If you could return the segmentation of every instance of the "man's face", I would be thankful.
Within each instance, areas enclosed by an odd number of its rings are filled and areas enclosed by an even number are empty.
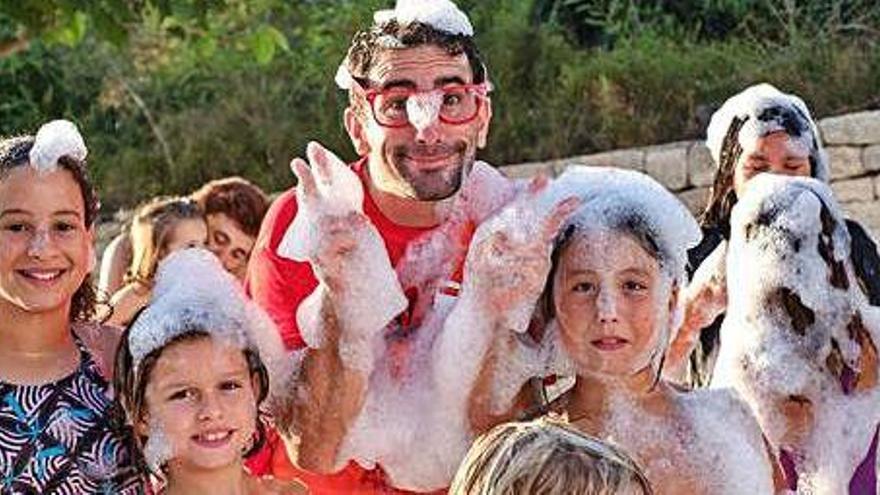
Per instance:
[[[438,201],[454,195],[459,189],[475,158],[476,150],[484,145],[491,113],[489,100],[485,98],[476,118],[468,123],[457,125],[445,123],[436,118],[417,127],[410,125],[398,128],[384,127],[376,121],[367,102],[363,101],[363,110],[354,116],[354,125],[349,125],[349,131],[359,151],[368,156],[368,168],[371,180],[378,189],[401,197],[424,201]],[[472,84],[472,72],[466,56],[462,54],[454,56],[434,45],[423,45],[418,47],[380,52],[368,75],[369,89],[385,90],[392,88],[426,91],[454,84]]]

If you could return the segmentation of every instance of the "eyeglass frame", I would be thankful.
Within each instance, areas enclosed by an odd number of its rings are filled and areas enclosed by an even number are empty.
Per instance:
[[[437,117],[439,121],[449,125],[455,126],[468,124],[477,118],[483,105],[483,100],[488,98],[488,94],[493,88],[490,82],[485,81],[480,83],[473,83],[463,84],[455,83],[428,90],[413,90],[408,88],[403,90],[409,93],[408,98],[412,95],[422,93],[429,93],[437,91],[442,91],[446,88],[453,88],[462,89],[466,91],[474,91],[477,98],[475,111],[472,116],[464,120],[458,121],[451,121],[443,117],[442,113],[438,112]],[[355,78],[352,88],[357,88],[368,102],[373,119],[381,126],[387,128],[403,128],[412,125],[408,117],[405,122],[397,125],[393,125],[384,123],[377,117],[374,102],[375,100],[384,90],[376,88],[366,89],[361,81]]]

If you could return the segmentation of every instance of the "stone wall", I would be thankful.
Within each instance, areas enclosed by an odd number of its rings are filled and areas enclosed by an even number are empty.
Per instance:
[[[880,111],[869,111],[822,119],[818,123],[831,165],[831,186],[849,216],[863,224],[876,239],[880,239]],[[503,170],[511,177],[529,177],[540,171],[552,176],[559,175],[569,164],[603,165],[638,170],[649,174],[672,191],[696,214],[702,211],[708,196],[714,176],[714,167],[708,150],[701,141],[684,141],[648,147],[618,150],[551,161],[506,166]]]

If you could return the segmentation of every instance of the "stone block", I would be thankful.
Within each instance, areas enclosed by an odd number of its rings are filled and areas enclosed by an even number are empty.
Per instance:
[[[535,176],[540,173],[543,173],[549,177],[556,177],[556,171],[555,162],[549,161],[551,162],[535,162],[511,165],[505,166],[500,169],[503,174],[510,178],[515,178],[519,179],[524,178],[530,178]]]
[[[857,179],[832,182],[831,187],[837,200],[841,203],[873,202],[875,198],[875,194],[874,189],[875,187],[873,178],[868,177]]]
[[[645,172],[669,189],[673,191],[678,191],[684,189],[687,185],[687,158],[688,144],[674,144],[648,148],[645,153]]]
[[[687,157],[688,177],[688,181],[690,185],[700,187],[710,186],[713,184],[716,168],[711,156],[710,152],[703,142],[695,142],[689,148]]]
[[[834,146],[826,149],[828,155],[832,179],[836,179],[852,177],[864,173],[864,169],[861,162],[861,148],[848,146]]]
[[[848,217],[856,221],[862,225],[876,242],[880,239],[880,200],[874,202],[852,203],[844,205],[844,209]]]
[[[880,144],[880,110],[861,112],[823,119],[818,124],[825,144],[849,144],[853,145]]]
[[[709,198],[711,188],[707,187],[702,187],[698,188],[694,188],[683,191],[677,194],[678,199],[684,203],[694,216],[698,216],[704,210]]]
[[[644,161],[645,153],[643,149],[633,148],[579,156],[561,160],[565,166],[576,164],[592,166],[605,166],[629,169],[633,170],[644,171]]]
[[[863,151],[862,162],[865,169],[869,171],[880,171],[880,145],[867,146]]]

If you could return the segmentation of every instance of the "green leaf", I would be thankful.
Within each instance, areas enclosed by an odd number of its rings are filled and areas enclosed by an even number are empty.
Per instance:
[[[67,23],[54,30],[52,30],[46,33],[46,39],[51,42],[62,44],[71,47],[76,46],[83,38],[86,32],[88,19],[85,13],[78,11],[69,17],[69,19]]]
[[[198,53],[200,57],[205,59],[210,58],[214,55],[217,49],[217,42],[215,38],[211,36],[203,36],[197,41],[195,46]]]
[[[276,45],[284,51],[289,53],[290,47],[288,41],[285,35],[279,30],[272,26],[267,26],[267,31],[271,34]]]
[[[266,65],[271,62],[274,57],[277,45],[275,37],[272,33],[272,26],[263,25],[250,36],[250,48],[258,64],[262,65]]]

